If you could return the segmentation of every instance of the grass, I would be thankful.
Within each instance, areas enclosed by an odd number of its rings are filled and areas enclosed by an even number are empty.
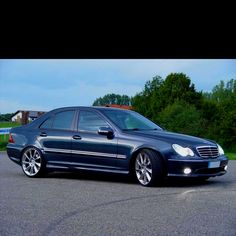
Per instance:
[[[230,160],[236,160],[236,153],[226,153],[226,155],[229,159]]]
[[[7,147],[9,135],[7,134],[2,134],[4,135],[0,135],[0,151],[2,151],[6,150],[6,145]],[[0,128],[15,127],[19,126],[22,124],[15,122],[0,122]]]
[[[0,128],[15,127],[19,126],[22,124],[15,122],[0,122]]]
[[[6,149],[6,147],[8,143],[8,139],[7,137],[7,141],[2,141],[1,139],[2,139],[0,135],[0,152],[1,151],[5,151]]]

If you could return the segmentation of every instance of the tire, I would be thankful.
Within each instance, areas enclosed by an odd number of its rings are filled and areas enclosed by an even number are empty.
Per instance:
[[[147,186],[147,187],[151,186],[155,186],[159,184],[160,184],[163,179],[164,175],[164,167],[162,159],[159,157],[157,153],[151,150],[146,149],[142,149],[137,155],[135,159],[134,166],[135,175],[138,182],[143,186]]]
[[[21,162],[21,166],[23,171],[26,176],[33,178],[42,176],[45,172],[45,162],[41,152],[40,151],[40,150],[34,147],[28,147],[30,148],[26,148],[22,154]]]

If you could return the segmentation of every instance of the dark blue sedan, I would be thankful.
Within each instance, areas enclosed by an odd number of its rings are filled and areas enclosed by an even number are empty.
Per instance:
[[[24,173],[29,177],[37,177],[41,176],[48,170],[86,170],[119,173],[124,174],[133,174],[141,185],[146,186],[152,186],[159,183],[163,178],[168,176],[195,177],[204,179],[225,174],[227,169],[228,160],[224,153],[223,149],[215,142],[191,136],[169,132],[166,131],[151,121],[134,111],[120,109],[116,108],[98,107],[67,107],[53,110],[45,114],[31,123],[27,125],[11,129],[7,151],[9,158],[21,166]]]

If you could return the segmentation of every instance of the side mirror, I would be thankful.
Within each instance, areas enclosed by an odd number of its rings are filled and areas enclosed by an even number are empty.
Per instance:
[[[113,130],[109,127],[100,127],[98,130],[98,134],[102,135],[106,135],[109,136],[113,135]]]

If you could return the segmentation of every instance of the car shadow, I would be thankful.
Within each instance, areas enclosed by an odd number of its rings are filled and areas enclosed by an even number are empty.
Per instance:
[[[84,171],[74,172],[52,172],[48,173],[46,177],[48,178],[67,179],[75,179],[87,181],[97,181],[108,182],[127,183],[136,183],[136,181],[128,176],[127,175],[111,173],[94,172],[86,171],[82,170]]]
[[[85,171],[82,171],[78,172],[51,172],[46,175],[46,178],[65,179],[70,179],[88,181],[93,181],[119,183],[138,185],[139,185],[135,178],[131,177],[131,176],[119,174],[109,173],[93,172]],[[170,177],[172,178],[169,178],[165,179],[157,186],[160,187],[188,187],[199,186],[210,185],[214,185],[220,183],[215,178],[211,178],[208,180],[202,180],[191,178]]]

